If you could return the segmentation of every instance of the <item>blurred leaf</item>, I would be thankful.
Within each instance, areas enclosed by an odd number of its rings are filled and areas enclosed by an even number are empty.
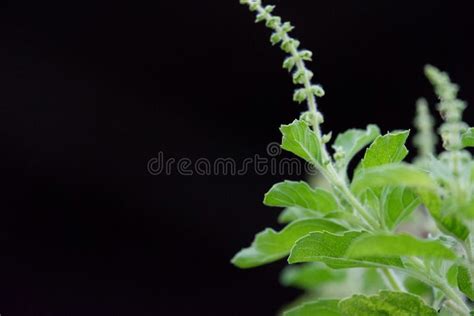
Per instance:
[[[314,290],[323,284],[330,282],[340,282],[345,280],[346,276],[345,271],[333,270],[322,264],[314,263],[305,264],[294,266],[287,266],[282,272],[280,279],[281,283],[286,286],[290,286],[306,290]]]
[[[459,289],[466,295],[469,299],[474,300],[474,277],[471,273],[469,267],[463,265],[459,265],[461,266],[458,266],[457,281]]]
[[[474,128],[471,128],[463,134],[462,137],[463,146],[466,147],[474,147]]]
[[[387,186],[398,187],[404,187],[417,188],[434,191],[437,189],[437,183],[424,171],[411,165],[403,163],[396,164],[388,164],[383,166],[371,168],[366,170],[360,171],[354,179],[351,188],[356,194],[359,194],[367,188],[374,188]]]
[[[321,215],[317,211],[311,210],[306,209],[298,207],[287,207],[280,213],[278,218],[278,222],[282,224],[286,224],[296,220],[304,218],[317,217]]]
[[[339,311],[338,306],[338,300],[318,300],[318,301],[307,303],[287,311],[282,315],[287,316],[317,316],[315,315],[322,316],[343,316]]]
[[[463,241],[468,237],[469,233],[468,227],[452,214],[442,214],[443,204],[442,200],[437,193],[427,190],[418,190],[417,192],[425,206],[435,220],[439,229],[446,234],[451,235]]]
[[[399,187],[395,188],[387,188],[383,193],[385,197],[383,205],[384,214],[386,224],[389,229],[393,229],[402,221],[406,218],[419,206],[420,202],[419,198],[415,195],[413,191],[407,188],[403,187]]]
[[[457,287],[458,286],[457,283],[458,267],[459,265],[455,263],[454,265],[453,263],[446,273],[446,280],[447,280],[449,285],[453,287]]]
[[[346,256],[350,258],[371,257],[392,257],[407,256],[430,257],[435,257],[447,259],[456,259],[456,254],[450,249],[443,245],[440,241],[432,240],[424,240],[418,239],[410,235],[403,234],[397,235],[384,234],[380,233],[380,234],[369,235],[367,234],[360,237],[353,241],[347,251]]]
[[[428,306],[418,297],[412,294],[399,292],[382,291],[377,295],[371,296],[355,295],[350,298],[340,301],[339,306],[342,315],[353,316],[409,316],[413,315],[422,316],[436,316],[437,314],[435,310]]]
[[[362,285],[361,289],[364,294],[374,294],[381,290],[386,288],[386,284],[384,280],[381,276],[377,269],[370,268],[368,269],[364,269],[363,273],[362,274]]]
[[[431,300],[433,299],[433,291],[432,287],[423,282],[419,281],[419,280],[409,276],[407,276],[404,281],[404,285],[407,290],[411,293],[422,297]]]
[[[323,219],[303,219],[293,222],[285,227],[282,231],[278,232],[268,228],[262,232],[257,234],[251,246],[242,250],[236,254],[232,260],[233,264],[240,268],[251,268],[278,260],[288,255],[295,242],[300,238],[311,232],[320,231],[340,232],[345,230],[345,228],[331,221]]]

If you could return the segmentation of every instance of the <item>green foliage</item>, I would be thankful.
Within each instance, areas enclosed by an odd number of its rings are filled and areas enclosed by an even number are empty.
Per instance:
[[[323,189],[319,188],[313,189],[305,182],[285,181],[281,183],[275,184],[265,196],[264,200],[264,204],[268,206],[291,207],[296,207],[323,213],[328,213],[338,209],[338,203],[331,193]]]
[[[304,63],[312,60],[312,52],[299,48],[300,42],[289,35],[294,26],[273,14],[274,6],[263,6],[260,0],[240,0],[257,16],[256,20],[272,30],[271,43],[279,46],[287,55],[282,66],[291,73],[293,81],[297,86],[293,98],[297,103],[306,103],[307,109],[299,119],[281,127],[282,139],[281,147],[313,165],[328,185],[326,190],[304,182],[284,181],[273,186],[265,196],[264,205],[285,208],[279,215],[279,222],[286,225],[280,232],[268,228],[257,235],[251,246],[242,250],[232,259],[232,263],[241,268],[251,268],[286,258],[291,266],[284,269],[281,278],[282,284],[304,290],[306,295],[284,314],[289,316],[310,315],[436,315],[439,309],[443,315],[471,315],[473,307],[466,298],[474,299],[474,162],[469,148],[474,147],[474,129],[461,119],[467,104],[457,98],[459,87],[451,81],[447,74],[432,66],[425,66],[425,74],[433,86],[438,99],[437,108],[443,120],[438,131],[443,142],[444,152],[435,153],[437,138],[427,100],[421,99],[417,102],[416,133],[413,141],[419,152],[413,163],[406,162],[409,131],[395,131],[382,135],[378,126],[368,125],[366,129],[350,129],[331,140],[331,133],[323,134],[320,127],[324,120],[318,109],[316,98],[325,95],[321,85],[312,83],[313,74]],[[357,154],[367,146],[361,161],[354,161]],[[348,173],[350,163],[357,167],[352,175]]]
[[[338,305],[342,315],[361,316],[366,316],[370,315],[377,316],[384,316],[388,315],[395,316],[409,316],[413,315],[422,316],[433,316],[437,315],[436,311],[426,305],[421,299],[414,295],[406,293],[396,292],[382,291],[377,295],[372,296],[354,295],[353,297],[343,300]]]
[[[288,125],[281,125],[280,130],[283,136],[281,147],[286,150],[302,158],[307,161],[315,164],[319,164],[321,159],[320,148],[320,144],[318,139],[314,133],[308,128],[308,124],[304,121],[296,120],[294,122]]]
[[[284,316],[311,316],[315,315],[326,316],[340,316],[342,315],[339,310],[338,304],[338,300],[318,300],[318,301],[307,303],[295,308],[284,313]]]
[[[367,234],[363,232],[350,231],[341,235],[335,234],[326,231],[320,232],[316,231],[308,234],[296,242],[291,250],[288,260],[289,263],[313,262],[317,261],[322,262],[335,269],[358,267],[382,267],[386,266],[403,267],[403,264],[399,258],[390,258],[362,257],[355,259],[347,257],[347,253],[353,242],[360,237]]]
[[[383,219],[385,226],[386,224],[387,229],[392,230],[398,226],[401,222],[411,215],[414,210],[420,205],[420,201],[414,192],[408,188],[404,187],[392,187],[387,189],[386,190],[386,195],[381,199],[385,201],[384,202],[381,209],[383,214]]]
[[[345,228],[331,221],[323,219],[301,219],[290,224],[281,231],[277,232],[272,229],[267,229],[256,235],[255,239],[250,247],[242,250],[232,259],[232,263],[241,268],[250,268],[278,260],[288,255],[292,247],[297,240],[311,232],[325,230],[323,231],[337,232],[345,230]]]
[[[334,143],[333,147],[335,151],[334,157],[338,168],[345,170],[352,159],[357,153],[372,142],[376,138],[380,135],[380,129],[375,125],[369,125],[366,130],[355,129],[351,129],[343,133],[338,135]]]
[[[443,214],[444,203],[445,204],[439,195],[431,191],[420,190],[418,193],[423,203],[426,208],[430,213],[433,218],[437,223],[439,229],[444,233],[455,237],[462,241],[466,240],[470,233],[470,231],[467,226],[463,224],[461,220],[453,214]]]
[[[362,236],[353,242],[347,252],[347,257],[353,258],[370,257],[382,257],[380,258],[407,256],[428,257],[435,257],[452,260],[456,259],[456,254],[450,249],[443,245],[440,241],[432,240],[421,240],[409,235],[370,234],[372,235],[368,235]]]
[[[400,162],[405,158],[408,153],[408,149],[404,146],[409,135],[409,131],[401,131],[403,132],[389,133],[383,136],[378,136],[367,150],[359,166],[358,171],[387,164]]]
[[[472,300],[474,300],[474,279],[472,274],[474,272],[472,271],[473,267],[469,267],[464,265],[460,265],[458,268],[457,273],[457,281],[459,288],[466,296]]]
[[[474,128],[470,128],[469,130],[465,132],[462,136],[462,142],[464,147],[474,147]]]
[[[286,312],[283,316],[312,316],[316,315],[333,316],[384,316],[388,315],[393,316],[410,316],[414,315],[421,316],[433,316],[437,315],[436,311],[425,304],[421,299],[414,295],[406,293],[385,291],[381,291],[379,294],[371,296],[355,295],[349,298],[340,301],[336,300],[318,300],[314,302],[304,304]]]
[[[425,190],[434,191],[437,189],[436,183],[434,181],[426,172],[411,165],[400,163],[398,164],[390,164],[361,171],[357,174],[352,184],[351,189],[357,194],[359,194],[368,188],[376,188],[388,186],[397,187],[402,187],[417,188]]]
[[[285,268],[282,272],[280,280],[283,285],[290,286],[310,291],[316,290],[325,283],[332,282],[340,283],[346,279],[346,271],[329,269],[329,268],[321,264],[311,263],[310,264],[292,265]]]

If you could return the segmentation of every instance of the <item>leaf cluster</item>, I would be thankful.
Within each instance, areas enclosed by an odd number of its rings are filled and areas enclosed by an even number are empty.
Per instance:
[[[472,308],[467,299],[474,300],[474,163],[470,150],[474,145],[474,129],[461,120],[466,104],[457,98],[458,86],[452,82],[447,74],[432,66],[426,66],[425,74],[433,85],[439,100],[437,107],[444,122],[438,130],[445,150],[435,154],[436,136],[428,104],[425,100],[418,101],[418,116],[414,123],[418,129],[415,141],[419,154],[413,163],[407,162],[409,130],[381,133],[380,128],[372,124],[363,129],[350,129],[338,135],[331,144],[330,134],[322,135],[320,129],[322,117],[316,106],[316,97],[324,94],[319,86],[311,83],[313,75],[303,64],[311,59],[311,52],[298,49],[300,43],[287,35],[294,27],[272,14],[274,6],[262,6],[260,1],[244,0],[240,1],[257,13],[257,22],[264,22],[273,31],[271,42],[290,55],[284,60],[283,68],[293,72],[293,83],[304,86],[295,90],[294,101],[308,103],[308,112],[300,118],[280,128],[282,136],[281,148],[314,165],[330,188],[314,187],[303,181],[285,181],[275,184],[265,195],[263,203],[268,206],[283,208],[278,221],[286,226],[278,231],[268,228],[257,234],[253,242],[234,256],[232,263],[240,268],[252,268],[286,258],[291,266],[283,271],[282,284],[304,289],[307,294],[298,305],[286,311],[284,315],[435,315],[440,312],[456,315],[469,315]],[[349,297],[342,297],[330,289],[333,283],[351,290]],[[357,165],[353,174],[348,174],[349,164]],[[358,153],[365,150],[362,160],[354,161]]]

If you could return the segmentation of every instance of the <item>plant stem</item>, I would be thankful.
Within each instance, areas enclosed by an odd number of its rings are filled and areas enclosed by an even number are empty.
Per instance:
[[[378,222],[373,218],[356,197],[355,197],[346,183],[340,176],[335,169],[332,164],[328,164],[326,170],[325,175],[330,182],[341,192],[348,203],[356,210],[369,226],[373,230],[378,229],[380,226]]]
[[[394,272],[392,270],[385,268],[383,268],[379,270],[384,278],[386,282],[387,285],[393,290],[402,292],[406,292],[406,290],[401,282]]]
[[[451,300],[447,300],[444,304],[444,305],[458,315],[462,316],[466,316],[470,315],[468,310],[467,312],[462,308],[461,308],[455,303]]]
[[[313,93],[308,93],[307,104],[308,104],[308,108],[311,114],[313,131],[314,131],[318,139],[322,145],[323,159],[328,159],[328,154],[324,144],[321,141],[321,131],[319,126],[318,117],[317,103],[316,98]],[[311,88],[311,81],[304,72],[304,87],[308,92]],[[305,69],[304,61],[300,58],[296,58],[296,67],[299,69]],[[298,57],[298,52],[295,47],[291,47],[291,55],[294,57]]]
[[[408,257],[407,260],[413,267],[415,269],[407,269],[407,273],[423,281],[431,286],[440,290],[451,302],[450,304],[456,304],[456,310],[461,312],[460,315],[469,315],[469,308],[464,301],[457,291],[452,288],[446,281],[442,276],[440,276],[433,271],[431,273],[427,271],[425,263],[418,258],[414,257]]]
[[[469,308],[461,297],[448,285],[444,283],[439,285],[438,288],[444,292],[449,299],[449,306],[462,316],[469,316],[470,312]]]

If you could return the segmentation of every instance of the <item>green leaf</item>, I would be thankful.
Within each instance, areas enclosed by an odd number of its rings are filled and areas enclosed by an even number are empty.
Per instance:
[[[474,128],[470,128],[469,130],[465,132],[462,136],[462,142],[464,147],[474,147]]]
[[[404,267],[399,258],[361,258],[355,259],[347,258],[345,255],[354,240],[367,233],[353,231],[347,232],[342,235],[333,234],[329,232],[314,232],[298,240],[291,250],[290,256],[288,259],[289,264],[304,262],[322,262],[332,268],[372,267],[385,267],[389,266],[400,267]]]
[[[359,196],[360,200],[362,201],[364,205],[370,209],[373,214],[378,214],[378,210],[380,209],[381,205],[381,200],[382,190],[378,188],[373,188],[367,187]]]
[[[278,222],[282,224],[286,224],[296,220],[299,219],[313,217],[318,217],[318,212],[316,211],[306,209],[297,207],[287,207],[280,213],[278,218]]]
[[[388,186],[396,187],[397,186],[414,188],[434,191],[438,188],[436,182],[424,171],[416,167],[403,163],[398,163],[396,164],[389,164],[364,170],[360,171],[355,177],[351,186],[352,191],[356,194],[360,194],[367,188],[374,188]]]
[[[437,193],[427,190],[418,190],[417,192],[421,199],[423,203],[432,216],[436,222],[439,229],[443,232],[449,235],[453,236],[462,241],[463,241],[468,237],[470,232],[467,226],[462,223],[459,219],[454,216],[454,214],[442,214],[443,206],[443,202]]]
[[[459,288],[469,299],[474,300],[474,277],[471,273],[469,267],[463,265],[459,265],[458,267],[457,280],[458,286]]]
[[[360,219],[353,214],[346,211],[334,211],[327,213],[323,213],[311,210],[309,210],[297,207],[288,207],[283,210],[280,214],[278,218],[278,222],[282,224],[286,224],[298,219],[309,218],[323,218],[333,220],[337,223],[343,223],[341,225],[350,224],[346,226],[353,224],[357,225],[360,224]]]
[[[280,130],[283,136],[281,148],[293,153],[298,156],[309,162],[316,164],[320,164],[320,144],[315,133],[311,130],[306,122],[301,120],[294,120],[290,125],[281,125]]]
[[[448,259],[456,259],[456,254],[450,249],[443,245],[440,241],[432,240],[424,240],[418,239],[410,235],[403,234],[397,235],[381,234],[366,235],[362,236],[354,241],[348,249],[346,256],[350,258],[371,257],[392,257],[407,256],[434,257]]]
[[[422,297],[427,299],[432,300],[433,296],[433,288],[425,283],[415,278],[408,276],[407,276],[404,281],[403,283],[406,289],[411,293],[415,295],[422,296]]]
[[[333,145],[333,148],[341,148],[345,154],[343,159],[341,162],[341,167],[346,168],[349,163],[356,154],[366,146],[371,143],[374,139],[380,135],[380,129],[375,125],[368,125],[366,130],[356,129],[350,129],[343,133],[338,135]]]
[[[346,316],[431,316],[436,316],[437,314],[435,310],[428,306],[417,296],[407,293],[386,291],[382,291],[377,295],[371,296],[355,295],[350,298],[340,301],[339,306],[342,315]]]
[[[257,234],[251,246],[242,250],[233,257],[232,263],[240,268],[250,268],[258,266],[278,260],[288,255],[292,247],[297,240],[311,232],[318,231],[322,231],[339,232],[345,230],[345,228],[331,221],[323,219],[304,219],[293,222],[285,227],[282,231],[278,232],[268,228],[261,233]]]
[[[320,188],[313,189],[305,182],[301,181],[297,182],[291,181],[284,181],[273,186],[268,193],[265,193],[264,204],[268,206],[289,207],[297,207],[310,210],[318,211],[324,213],[328,213],[337,209],[338,208],[338,204],[333,195],[329,192]]]
[[[407,217],[419,206],[420,202],[419,198],[413,193],[413,191],[404,187],[398,187],[396,188],[388,188],[383,191],[384,199],[383,208],[385,221],[388,228],[391,229],[395,228],[399,223]]]
[[[453,287],[457,287],[458,285],[457,279],[458,269],[459,265],[455,263],[453,264],[452,264],[446,272],[446,280],[447,280],[449,285]]]
[[[339,311],[338,304],[338,300],[319,300],[311,303],[306,303],[295,308],[291,309],[287,311],[282,315],[287,316],[317,316],[315,315],[322,316],[343,316]]]
[[[346,277],[345,271],[331,269],[319,263],[312,263],[308,264],[305,264],[293,266],[288,266],[283,270],[279,281],[284,285],[299,288],[303,290],[314,290],[318,287],[326,283],[331,282],[331,283],[344,281]]]
[[[408,153],[405,143],[409,135],[409,131],[403,131],[399,132],[389,133],[383,136],[378,136],[372,144],[366,151],[365,155],[360,164],[359,169],[365,169],[398,162],[402,161]]]

